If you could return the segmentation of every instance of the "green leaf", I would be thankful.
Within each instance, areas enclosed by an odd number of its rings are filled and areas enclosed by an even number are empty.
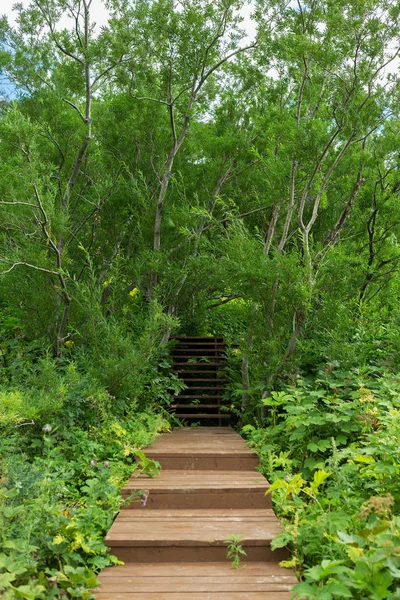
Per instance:
[[[314,473],[314,475],[313,480],[310,485],[315,490],[317,490],[322,483],[328,478],[331,476],[331,473],[323,470],[319,470]]]
[[[292,540],[292,536],[287,532],[282,532],[271,541],[271,546],[272,550],[273,550],[284,547]]]

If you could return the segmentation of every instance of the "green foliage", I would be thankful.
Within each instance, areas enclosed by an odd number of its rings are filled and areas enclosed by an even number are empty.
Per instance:
[[[137,450],[136,455],[137,459],[137,464],[141,474],[145,475],[151,478],[159,475],[161,466],[159,462],[151,459],[148,459],[143,452]]]
[[[223,335],[228,345],[228,385],[224,398],[260,453],[263,469],[274,483],[274,500],[287,524],[276,544],[292,544],[295,567],[304,574],[303,591],[311,597],[395,598],[398,563],[392,545],[398,510],[398,398],[396,374],[400,368],[399,252],[399,93],[395,71],[399,10],[385,0],[286,3],[260,0],[253,3],[257,44],[248,43],[241,15],[247,4],[241,0],[107,2],[109,20],[99,32],[90,13],[77,1],[52,0],[16,6],[16,25],[0,20],[0,69],[15,90],[14,99],[0,98],[0,431],[7,490],[29,489],[43,536],[30,532],[26,517],[29,495],[10,496],[4,504],[17,540],[28,539],[27,547],[8,548],[2,569],[4,593],[30,597],[85,596],[94,567],[101,568],[102,550],[90,551],[117,505],[106,474],[112,471],[119,484],[163,420],[158,416],[185,385],[170,372],[170,334]],[[372,498],[387,498],[394,497],[392,513],[363,519],[357,517]],[[39,467],[46,451],[54,471],[41,478]],[[44,494],[49,480],[57,490],[56,508]],[[151,477],[159,467],[142,456],[141,467]],[[18,575],[10,553],[18,553],[27,570]],[[93,511],[96,532],[81,522],[85,511]],[[156,249],[156,212],[160,222],[161,247]],[[55,426],[46,442],[41,431],[48,424]],[[46,524],[40,502],[51,511]],[[57,548],[67,558],[58,565]],[[73,17],[64,25],[66,9]],[[59,547],[51,541],[59,534]]]
[[[262,470],[272,483],[270,489],[276,511],[283,518],[284,530],[273,542],[275,549],[289,544],[293,558],[283,564],[295,569],[304,581],[294,588],[298,598],[344,598],[365,599],[395,598],[399,584],[400,567],[398,517],[400,508],[399,467],[399,419],[400,401],[397,376],[382,373],[375,369],[346,372],[329,365],[312,380],[299,380],[296,384],[261,401],[268,410],[266,429],[247,425],[242,430],[260,454]]]
[[[139,448],[150,443],[155,434],[169,425],[160,417],[144,413],[122,422],[111,418],[101,427],[92,428],[86,432],[80,428],[44,425],[43,432],[13,433],[11,437],[3,438],[0,448],[0,458],[3,475],[0,499],[0,542],[2,549],[0,557],[0,586],[2,597],[36,599],[69,597],[90,599],[94,597],[90,590],[96,586],[96,573],[106,566],[118,563],[117,559],[109,554],[104,542],[104,536],[123,503],[119,489],[128,476],[138,467],[151,476],[158,474],[158,466],[146,458]],[[136,455],[142,459],[137,464],[133,461]],[[135,501],[143,501],[139,493]]]

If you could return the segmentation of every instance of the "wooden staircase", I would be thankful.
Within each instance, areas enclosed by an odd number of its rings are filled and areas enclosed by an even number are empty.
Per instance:
[[[232,417],[227,411],[222,411],[224,386],[226,382],[224,375],[224,370],[226,366],[225,344],[222,337],[197,337],[177,336],[173,338],[176,342],[172,355],[173,361],[172,366],[174,371],[185,383],[187,387],[182,393],[174,397],[174,401],[170,408],[174,411],[177,418],[184,419],[190,422],[198,422],[202,424],[213,423],[220,426]]]
[[[182,428],[164,435],[146,450],[146,456],[160,461],[163,468],[159,477],[152,479],[135,473],[123,490],[123,495],[127,497],[135,490],[145,491],[148,496],[146,506],[134,503],[121,511],[110,530],[106,539],[111,552],[125,562],[124,566],[105,569],[99,576],[100,589],[94,591],[97,600],[290,600],[290,590],[296,582],[293,572],[279,567],[278,561],[288,557],[286,549],[271,551],[270,542],[279,531],[279,524],[271,508],[271,499],[265,493],[269,486],[268,481],[255,470],[258,463],[257,455],[246,447],[241,437],[229,427]],[[227,558],[227,540],[232,533],[241,536],[241,544],[247,555],[238,569],[233,569]]]

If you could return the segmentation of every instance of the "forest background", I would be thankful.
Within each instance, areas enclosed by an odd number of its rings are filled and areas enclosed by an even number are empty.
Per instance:
[[[226,397],[240,430],[260,454],[262,469],[273,484],[275,508],[283,519],[284,531],[274,544],[291,546],[302,598],[400,599],[400,474],[399,327],[400,323],[399,24],[400,3],[386,0],[283,1],[111,0],[105,5],[108,19],[101,27],[94,25],[98,0],[34,0],[29,6],[15,5],[13,25],[4,17],[0,23],[0,62],[6,90],[0,101],[0,430],[1,489],[0,496],[0,587],[5,598],[90,598],[96,572],[111,562],[102,539],[120,506],[119,488],[133,470],[154,468],[136,452],[174,421],[166,409],[182,383],[170,372],[169,340],[174,334],[223,335],[229,347],[229,384]],[[252,12],[252,34],[242,18]]]

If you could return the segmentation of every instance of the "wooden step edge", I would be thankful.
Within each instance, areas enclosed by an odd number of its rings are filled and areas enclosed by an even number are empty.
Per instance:
[[[223,336],[188,336],[178,335],[170,338],[171,340],[176,339],[181,340],[179,339],[188,340],[223,340]]]
[[[212,348],[208,349],[202,348],[203,349],[177,348],[170,353],[170,356],[173,356],[179,353],[179,356],[185,355],[185,353],[191,352],[196,353],[196,356],[200,355],[209,356],[213,356],[215,355],[220,356],[227,357],[227,353],[226,353],[225,349],[216,349]]]
[[[227,383],[228,381],[227,379],[215,378],[187,378],[188,383],[193,382],[208,382],[223,383]],[[180,379],[184,379],[183,377]]]
[[[224,391],[225,387],[226,386],[218,386],[220,385],[212,386],[200,386],[196,385],[191,387],[189,386],[183,391],[190,391],[213,390],[219,390]]]
[[[208,349],[223,348],[227,348],[226,344],[222,342],[216,342],[218,343],[210,342],[212,343],[206,342],[198,342],[186,343],[182,341],[176,344],[172,349],[173,350],[179,349],[187,346],[188,347],[195,349],[202,348]]]
[[[201,344],[202,347],[194,346],[187,345],[187,347],[183,347],[183,345],[178,344],[172,349],[172,353],[177,351],[182,352],[194,351],[192,352],[225,352],[225,346],[221,344],[219,345],[208,345],[204,347],[205,345]]]
[[[175,415],[174,416],[178,418],[191,419],[195,418],[199,419],[208,418],[214,418],[227,419],[231,418],[231,414],[227,413],[219,414],[221,413],[213,414],[202,413],[192,414],[181,414],[175,413]]]
[[[252,576],[259,577],[274,576],[292,580],[294,585],[298,582],[292,570],[281,567],[277,563],[259,562],[246,562],[245,557],[240,563],[240,568],[232,572],[231,561],[226,561],[222,563],[216,562],[211,562],[207,564],[200,563],[127,563],[122,566],[107,567],[101,573],[101,578],[120,576],[125,576],[130,577],[147,575],[151,577],[154,576],[173,576],[175,575],[185,577],[198,576],[202,577],[215,576],[227,576],[248,577]]]
[[[206,357],[213,360],[198,360],[195,362],[187,362],[186,359],[199,359],[199,356],[174,356],[173,359],[173,364],[178,364],[182,366],[190,365],[190,366],[194,365],[199,364],[205,365],[218,363],[219,364],[226,364],[226,357],[220,357],[216,356]],[[183,359],[181,360],[175,360],[177,359]]]
[[[174,373],[178,374],[178,375],[183,373],[185,375],[199,375],[203,374],[208,375],[215,375],[218,373],[219,369],[214,371],[210,371],[206,369],[203,370],[199,369],[195,370],[197,371],[189,371],[186,369],[174,369]],[[183,365],[180,363],[177,365],[180,367],[184,367],[187,365]],[[181,377],[181,379],[186,379],[183,377]],[[200,365],[203,367],[206,365]],[[219,367],[222,365],[216,365]]]
[[[179,362],[177,363],[172,363],[173,367],[177,366],[178,367],[189,367],[187,366],[194,367],[205,367],[212,366],[223,367],[225,366],[223,362],[205,362],[185,363]]]
[[[193,405],[180,403],[178,404],[172,404],[168,407],[171,408],[184,408],[188,409],[209,408],[209,409],[214,408],[221,408],[221,404],[195,404]]]
[[[215,359],[219,361],[226,360],[227,358],[225,354],[214,354],[216,353],[210,354],[184,354],[186,353],[179,354],[175,354],[175,353],[171,355],[172,360],[181,359],[196,359],[203,358],[205,362],[205,360]]]
[[[178,396],[174,396],[174,400],[183,399],[197,400],[208,399],[222,399],[222,395],[220,394],[211,395],[209,394],[195,394],[189,395],[183,394]]]

